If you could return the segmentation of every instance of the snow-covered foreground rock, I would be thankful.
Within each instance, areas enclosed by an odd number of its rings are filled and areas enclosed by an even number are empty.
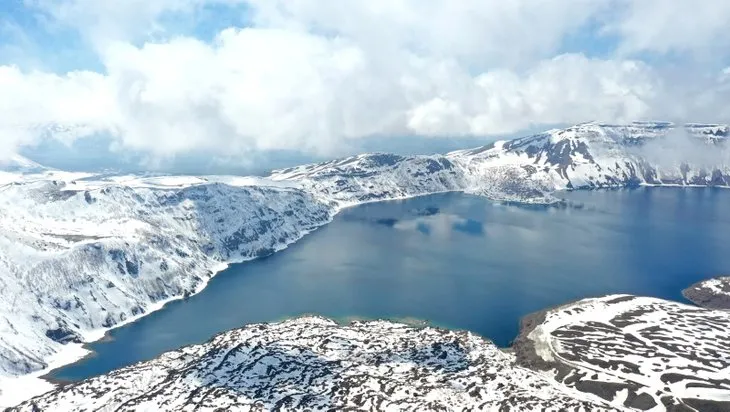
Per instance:
[[[467,332],[456,332],[432,328],[420,328],[385,321],[355,322],[348,326],[342,326],[324,318],[308,317],[272,324],[251,325],[218,335],[208,342],[167,353],[154,360],[134,365],[100,377],[69,385],[18,406],[16,411],[83,411],[106,410],[172,411],[185,410],[413,410],[522,410],[581,411],[607,409],[600,400],[557,385],[546,377],[515,365],[513,356],[499,350],[492,343]]]
[[[554,373],[558,382],[580,391],[597,395],[609,401],[615,406],[627,406],[638,410],[703,411],[730,411],[730,312],[705,309],[659,299],[621,295],[594,299],[588,299],[529,316],[523,320],[522,331],[514,346],[519,364],[538,370],[546,370]]]
[[[683,291],[683,295],[692,302],[700,306],[712,309],[721,309],[730,310],[730,276],[723,276],[699,282],[689,287]]]
[[[726,149],[728,126],[696,125],[675,128],[665,123],[637,123],[625,127],[590,123],[445,155],[413,156],[367,154],[334,161],[279,170],[264,178],[219,176],[121,176],[55,171],[17,156],[0,168],[0,271],[0,406],[10,394],[17,401],[31,394],[13,388],[31,386],[15,378],[71,362],[84,354],[79,343],[98,339],[108,330],[161,307],[165,302],[200,291],[210,277],[226,265],[277,251],[330,220],[341,208],[365,202],[409,197],[447,191],[465,191],[498,200],[531,203],[553,203],[556,190],[604,187],[620,187],[644,184],[730,186],[730,171]]]

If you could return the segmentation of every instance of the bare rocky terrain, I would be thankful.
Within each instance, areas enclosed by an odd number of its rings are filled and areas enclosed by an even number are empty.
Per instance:
[[[714,309],[721,309],[730,310],[730,276],[723,276],[699,282],[683,290],[683,295],[688,299],[699,306]]]
[[[530,315],[523,320],[521,332],[514,345],[518,364],[536,370],[548,371],[554,374],[556,381],[582,392],[595,394],[617,407],[622,406],[635,410],[700,411],[726,411],[730,409],[730,313],[687,305],[658,299],[625,295],[617,295],[594,299],[587,299]]]

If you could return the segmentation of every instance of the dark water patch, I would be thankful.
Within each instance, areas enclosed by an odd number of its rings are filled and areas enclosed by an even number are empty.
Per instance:
[[[394,227],[398,222],[398,220],[394,218],[383,218],[375,220],[375,223],[383,225],[390,227]]]
[[[438,214],[440,210],[438,207],[431,206],[425,208],[412,210],[413,215],[420,216],[432,216]]]
[[[454,229],[463,233],[475,235],[483,235],[484,231],[483,224],[475,220],[467,219],[462,222],[457,222],[453,224]]]

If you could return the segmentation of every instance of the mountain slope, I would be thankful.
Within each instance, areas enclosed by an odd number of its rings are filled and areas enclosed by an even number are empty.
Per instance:
[[[206,343],[183,348],[102,376],[64,386],[10,409],[16,411],[52,410],[56,411],[115,410],[323,410],[519,410],[572,411],[628,410],[639,411],[725,411],[730,407],[729,348],[730,314],[652,298],[618,295],[575,302],[526,317],[512,354],[500,350],[490,342],[472,334],[427,327],[421,328],[385,321],[354,322],[344,326],[320,317],[307,317],[270,324],[250,325],[218,335]]]
[[[730,153],[726,146],[729,126],[692,124],[678,127],[668,123],[638,123],[624,126],[589,123],[508,141],[499,141],[483,147],[452,152],[446,155],[404,156],[383,153],[365,154],[323,163],[307,165],[274,171],[269,178],[278,181],[297,181],[306,190],[328,201],[334,201],[342,205],[447,191],[463,191],[488,197],[495,200],[531,203],[552,203],[557,200],[550,195],[557,190],[634,186],[642,184],[659,185],[673,185],[730,186]]]
[[[459,168],[443,155],[421,156],[404,156],[382,153],[371,153],[318,164],[307,165],[274,171],[270,177],[276,181],[295,181],[301,183],[303,188],[327,201],[343,206],[353,205],[364,202],[416,196],[447,191],[459,191],[465,188],[464,176]]]
[[[692,125],[676,127],[666,123],[641,123],[628,126],[620,126],[589,123],[509,141],[502,141],[480,148],[449,153],[447,157],[464,168],[468,180],[467,187],[474,188],[486,187],[497,192],[508,190],[521,191],[538,197],[555,190],[635,186],[640,184],[663,185],[689,185],[730,186],[730,155],[726,146],[728,127],[715,125]]]
[[[15,154],[6,159],[0,159],[0,171],[22,173],[37,173],[45,171],[49,169],[27,158],[20,155]]]
[[[0,217],[0,322],[0,373],[7,376],[22,374],[44,368],[46,360],[68,343],[78,343],[98,336],[98,332],[145,313],[169,299],[184,296],[199,290],[223,263],[239,261],[273,253],[331,219],[331,210],[302,191],[294,189],[253,187],[236,187],[220,184],[203,184],[174,189],[136,188],[113,184],[99,189],[76,190],[73,183],[53,181],[11,185],[0,190],[0,208],[5,212]]]

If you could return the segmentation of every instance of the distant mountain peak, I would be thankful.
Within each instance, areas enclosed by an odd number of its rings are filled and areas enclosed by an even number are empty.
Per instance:
[[[50,169],[19,154],[14,154],[5,159],[0,158],[0,171],[25,173],[39,173]]]

